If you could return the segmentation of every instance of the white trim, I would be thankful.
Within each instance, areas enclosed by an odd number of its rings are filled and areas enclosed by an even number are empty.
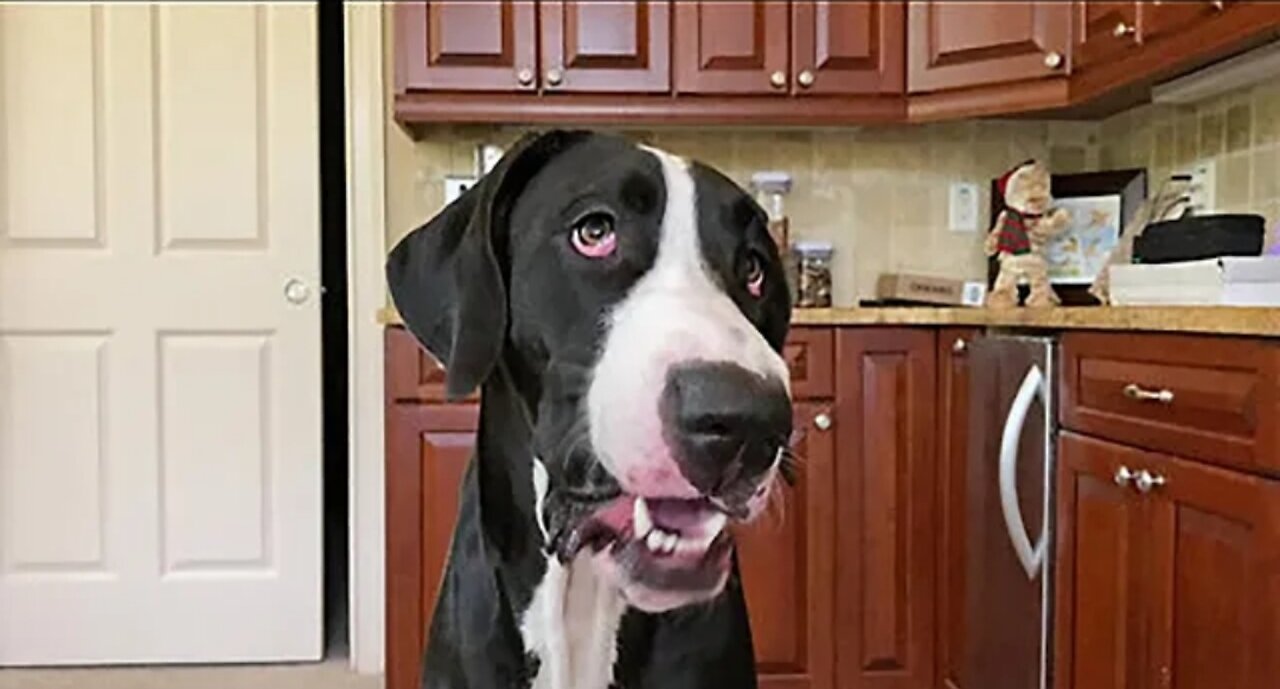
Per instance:
[[[383,68],[383,3],[349,3],[344,6],[345,32],[347,193],[348,197],[349,377],[350,484],[349,488],[350,574],[350,647],[352,668],[359,673],[378,674],[384,671],[385,648],[384,605],[384,510],[383,329],[375,317],[386,301],[383,265],[385,258],[385,99]]]

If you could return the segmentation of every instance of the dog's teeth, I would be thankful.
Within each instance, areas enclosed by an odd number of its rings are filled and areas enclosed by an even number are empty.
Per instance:
[[[653,525],[650,513],[645,500],[643,497],[637,497],[634,502],[633,511],[633,532],[639,538],[646,538],[653,528]]]
[[[678,536],[674,534],[666,534],[662,549],[664,553],[669,554],[674,552],[680,540]]]
[[[708,544],[712,538],[713,539],[724,529],[727,524],[728,519],[727,515],[722,512],[716,512],[708,522],[705,527],[705,533],[709,534]]]
[[[651,552],[659,552],[665,544],[666,540],[665,534],[655,528],[654,530],[649,531],[646,540],[646,545]]]

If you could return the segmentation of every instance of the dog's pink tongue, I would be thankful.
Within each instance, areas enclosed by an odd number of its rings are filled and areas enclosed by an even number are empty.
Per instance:
[[[647,499],[646,501],[653,523],[664,530],[675,532],[685,532],[700,526],[705,523],[714,512],[713,508],[704,501],[669,499]]]

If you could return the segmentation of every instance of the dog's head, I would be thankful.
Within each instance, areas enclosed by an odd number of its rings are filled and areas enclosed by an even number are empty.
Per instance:
[[[557,130],[520,140],[478,184],[393,249],[387,266],[391,294],[409,330],[445,364],[449,394],[463,395],[495,376],[509,377],[529,406],[537,516],[549,550],[565,561],[586,553],[635,607],[656,612],[715,597],[727,582],[732,545],[727,525],[759,515],[782,468],[792,426],[787,368],[779,353],[789,326],[790,304],[783,268],[768,232],[764,213],[743,190],[715,170],[611,135]]]

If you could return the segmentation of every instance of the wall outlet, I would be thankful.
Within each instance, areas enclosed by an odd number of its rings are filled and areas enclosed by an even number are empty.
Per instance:
[[[1188,191],[1190,198],[1189,207],[1194,214],[1201,215],[1216,212],[1216,163],[1212,160],[1205,160],[1195,163],[1189,172],[1191,179]]]
[[[950,184],[949,197],[949,228],[952,232],[973,233],[978,231],[978,224],[980,197],[978,186],[972,183],[958,183]]]
[[[466,192],[469,189],[478,182],[478,178],[473,176],[447,176],[444,180],[444,200],[446,205],[451,203]]]

